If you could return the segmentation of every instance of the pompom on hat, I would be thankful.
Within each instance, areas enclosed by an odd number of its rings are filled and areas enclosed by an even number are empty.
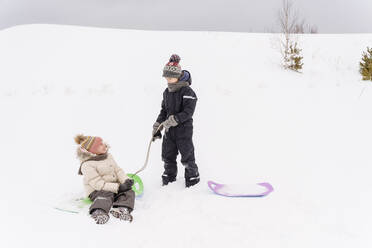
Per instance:
[[[178,78],[181,76],[182,72],[181,65],[180,67],[179,63],[181,59],[177,54],[173,54],[170,58],[168,63],[164,66],[163,71],[163,77]]]
[[[74,138],[76,143],[79,144],[82,149],[86,149],[85,150],[95,154],[97,153],[97,149],[103,142],[102,138],[94,136],[85,136],[81,134],[79,135],[78,135]]]

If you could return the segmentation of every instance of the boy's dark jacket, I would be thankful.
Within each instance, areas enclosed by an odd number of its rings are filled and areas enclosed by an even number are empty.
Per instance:
[[[170,92],[168,88],[164,91],[160,114],[157,119],[157,123],[161,123],[167,119],[170,115],[174,115],[175,119],[180,126],[192,126],[193,122],[192,118],[195,108],[197,100],[197,97],[195,93],[189,85],[191,85],[192,81],[190,73],[188,71],[184,70],[177,84],[181,83],[182,84],[189,83],[174,92]]]

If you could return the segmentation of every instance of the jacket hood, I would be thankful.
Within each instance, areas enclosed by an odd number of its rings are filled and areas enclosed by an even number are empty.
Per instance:
[[[180,79],[179,77],[179,82],[188,82],[190,86],[192,84],[192,80],[190,72],[186,70],[182,70],[182,73]]]
[[[80,146],[78,146],[76,151],[77,157],[80,161],[81,162],[83,162],[94,157],[98,156],[99,155],[90,152]],[[105,144],[107,147],[107,152],[105,153],[108,153],[108,151],[110,148],[110,146],[109,145],[105,143]]]

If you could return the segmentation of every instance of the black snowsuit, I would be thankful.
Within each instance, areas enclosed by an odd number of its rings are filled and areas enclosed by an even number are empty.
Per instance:
[[[170,178],[170,181],[174,181],[177,175],[177,164],[176,159],[179,151],[181,154],[181,162],[185,167],[185,172],[186,186],[190,180],[199,180],[199,175],[198,168],[195,162],[194,147],[192,139],[193,133],[193,121],[192,117],[194,112],[197,100],[197,96],[191,88],[190,86],[185,86],[174,92],[170,92],[168,88],[164,91],[160,114],[157,119],[157,123],[161,123],[167,119],[170,115],[174,115],[176,122],[177,120],[178,125],[174,127],[170,127],[168,131],[164,133],[162,148],[162,159],[164,162],[164,166],[163,183],[164,181],[164,176]],[[178,83],[187,81],[191,86],[191,77],[188,71],[184,71]]]

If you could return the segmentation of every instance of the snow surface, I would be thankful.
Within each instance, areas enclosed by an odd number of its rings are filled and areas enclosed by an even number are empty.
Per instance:
[[[1,123],[0,137],[1,165],[0,181],[1,195],[1,247],[231,247],[284,247],[288,248],[339,247],[371,247],[372,210],[371,150],[372,130],[372,82],[363,82],[358,72],[358,63],[365,48],[372,45],[372,34],[334,35],[304,35],[298,38],[303,48],[305,68],[302,74],[281,70],[280,56],[276,49],[276,35],[235,33],[134,31],[50,25],[24,25],[0,31],[0,101]],[[162,93],[167,84],[161,76],[162,69],[172,52],[180,55],[183,68],[192,71],[193,87],[199,98],[195,115],[194,139],[197,159],[202,179],[199,186],[184,189],[183,169],[180,165],[178,181],[166,187],[161,187],[162,162],[160,156],[161,144],[158,140],[152,147],[148,169],[140,173],[145,185],[145,194],[136,201],[133,224],[122,223],[112,218],[108,224],[103,226],[96,225],[85,213],[73,214],[58,211],[52,208],[61,197],[77,194],[82,191],[82,178],[77,175],[79,164],[75,156],[74,134],[100,135],[111,144],[111,151],[120,166],[128,173],[136,171],[143,165],[153,123],[159,111]],[[275,191],[266,198],[225,198],[211,193],[207,185],[208,180],[224,183],[249,184],[267,181],[273,185]]]

